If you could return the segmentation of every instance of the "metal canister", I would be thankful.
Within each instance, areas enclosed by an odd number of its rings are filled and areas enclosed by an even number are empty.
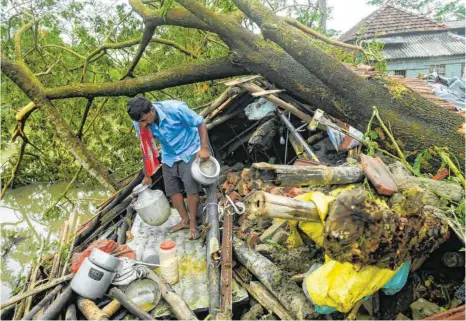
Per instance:
[[[120,260],[115,257],[96,248],[94,248],[88,258],[85,258],[78,270],[71,283],[72,290],[83,297],[94,300],[95,299],[103,297],[111,283],[120,264]]]

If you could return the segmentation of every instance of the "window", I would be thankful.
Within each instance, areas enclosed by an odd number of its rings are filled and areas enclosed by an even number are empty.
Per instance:
[[[394,71],[395,75],[399,75],[405,77],[406,77],[406,70],[396,70]]]
[[[461,66],[461,78],[464,79],[465,79],[465,63],[462,63]]]
[[[429,69],[429,73],[433,73],[431,72],[436,71],[438,75],[443,76],[445,76],[445,64],[441,64],[439,65],[431,65]]]

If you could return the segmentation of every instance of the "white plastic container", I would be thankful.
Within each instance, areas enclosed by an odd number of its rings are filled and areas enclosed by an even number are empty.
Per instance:
[[[163,192],[159,190],[151,190],[148,185],[140,184],[133,189],[133,195],[137,195],[137,199],[132,203],[133,207],[144,222],[152,226],[158,226],[166,222],[170,215],[170,206],[168,201]]]
[[[172,240],[168,240],[161,243],[159,248],[160,270],[162,276],[166,282],[172,285],[178,283],[179,279],[178,264],[178,260],[175,242]]]

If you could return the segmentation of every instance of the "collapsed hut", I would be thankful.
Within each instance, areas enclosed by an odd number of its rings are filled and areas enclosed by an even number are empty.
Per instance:
[[[132,205],[135,196],[132,191],[144,179],[142,170],[121,189],[99,206],[95,217],[79,226],[66,223],[61,236],[61,244],[54,257],[39,259],[29,275],[23,292],[1,304],[2,319],[45,320],[59,319],[70,320],[84,319],[102,320],[174,318],[185,319],[314,319],[318,317],[316,306],[302,288],[309,270],[325,261],[324,255],[337,262],[356,264],[361,268],[368,265],[384,269],[395,269],[407,261],[411,261],[411,273],[425,265],[432,266],[446,250],[449,254],[440,270],[451,272],[452,281],[444,291],[457,301],[447,307],[455,308],[464,302],[464,261],[455,252],[464,240],[464,230],[451,222],[446,206],[463,201],[464,179],[459,173],[455,182],[416,176],[412,173],[403,154],[377,149],[367,137],[350,126],[296,99],[258,76],[225,81],[227,88],[219,97],[200,112],[207,122],[212,153],[222,165],[217,184],[208,186],[201,198],[198,223],[202,230],[201,240],[187,241],[187,232],[182,231],[169,235],[166,228],[178,220],[177,213],[172,213],[168,222],[161,226],[149,227],[138,216]],[[166,238],[174,239],[180,253],[180,283],[171,286],[151,269],[145,269],[145,276],[158,284],[161,298],[155,306],[147,312],[132,301],[124,291],[125,286],[111,285],[103,299],[90,300],[73,293],[69,284],[73,277],[73,257],[84,251],[97,240],[110,241],[133,250],[136,260],[143,260],[144,249],[155,248]],[[399,295],[391,297],[375,291],[369,300],[354,302],[346,313],[335,311],[331,314],[332,319],[354,318],[366,315],[378,319],[388,319],[416,311],[412,305],[426,297],[447,304],[430,280],[431,295],[424,279],[428,274],[421,272],[414,275]],[[422,89],[418,81],[411,85],[442,108],[452,107]],[[347,66],[363,77],[373,77],[376,73],[368,66]],[[372,150],[382,157],[373,162],[369,157],[360,165],[359,154]],[[152,189],[163,190],[163,178],[159,170],[153,177]],[[320,198],[304,199],[308,192],[318,193]],[[314,238],[302,227],[313,226]],[[377,130],[384,131],[383,121],[379,120]],[[460,171],[447,161],[452,172]],[[342,192],[349,185],[357,187]]]

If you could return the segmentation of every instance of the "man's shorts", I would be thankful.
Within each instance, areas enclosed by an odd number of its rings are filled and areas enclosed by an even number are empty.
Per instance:
[[[198,193],[201,191],[201,187],[199,183],[194,179],[191,173],[191,166],[194,160],[197,157],[195,153],[190,160],[188,164],[183,161],[178,161],[173,164],[173,167],[169,167],[169,166],[163,163],[162,168],[166,196],[169,197],[173,196],[175,194],[185,192],[189,195]]]

